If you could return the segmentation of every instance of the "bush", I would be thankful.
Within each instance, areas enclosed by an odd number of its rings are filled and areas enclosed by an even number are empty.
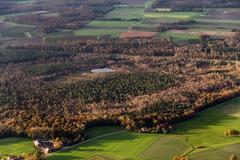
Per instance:
[[[231,155],[229,159],[230,160],[238,160],[238,157],[235,155]]]
[[[225,131],[224,135],[225,133],[225,136],[240,136],[240,131],[236,130],[227,130],[229,131]]]

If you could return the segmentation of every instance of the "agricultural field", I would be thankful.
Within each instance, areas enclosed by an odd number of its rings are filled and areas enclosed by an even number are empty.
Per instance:
[[[149,1],[147,0],[120,0],[120,2],[126,5],[137,6],[144,6],[144,3]]]
[[[38,34],[36,32],[36,28],[34,26],[30,25],[24,25],[13,23],[6,23],[1,25],[0,26],[0,35],[1,33],[2,37],[9,38],[27,38],[26,33],[30,33],[32,35]]]
[[[158,25],[162,23],[172,23],[181,21],[186,20],[195,20],[197,23],[187,25],[187,30],[169,31],[159,34],[159,36],[166,37],[171,37],[175,39],[184,40],[195,40],[199,39],[200,35],[204,34],[215,35],[220,35],[231,34],[232,29],[237,28],[239,25],[240,19],[238,18],[240,14],[240,10],[228,9],[212,9],[206,10],[202,12],[173,12],[167,8],[159,8],[152,12],[144,12],[145,9],[141,7],[121,6],[117,6],[115,9],[106,14],[107,15],[103,18],[107,20],[100,20],[90,22],[85,28],[79,30],[74,32],[75,35],[87,35],[96,36],[108,34],[114,37],[120,37],[121,33],[128,30],[147,31],[155,32]],[[112,20],[117,19],[119,20]]]
[[[86,36],[103,36],[107,35],[113,37],[120,37],[123,32],[131,31],[156,32],[158,24],[167,23],[176,23],[180,21],[187,20],[195,20],[197,23],[186,25],[187,29],[175,31],[170,30],[165,33],[158,34],[159,36],[164,37],[171,37],[178,40],[199,40],[200,35],[204,34],[215,35],[221,36],[227,34],[231,34],[232,29],[238,28],[240,23],[240,12],[238,9],[228,8],[217,8],[205,9],[201,12],[175,12],[170,9],[163,6],[163,8],[157,8],[150,11],[146,9],[154,2],[151,0],[147,1],[143,0],[137,0],[133,1],[125,0],[120,1],[124,5],[115,5],[113,9],[105,14],[105,16],[100,19],[90,21],[88,24],[79,29],[67,29],[69,30],[60,29],[54,32],[45,34],[42,36],[49,37],[55,38],[53,37]],[[32,37],[41,36],[37,31],[35,26],[24,25],[4,23],[0,25],[0,33],[1,37],[10,37],[23,38],[25,37],[30,38],[25,33],[30,33]],[[5,17],[24,14],[28,13],[16,13],[18,14],[2,15],[0,17],[0,21],[4,21]],[[51,16],[55,16],[59,13],[43,13],[42,15]],[[19,1],[19,3],[23,3],[27,1]]]
[[[83,28],[85,29],[81,29],[74,31],[74,35],[81,36],[103,36],[107,35],[108,37],[108,35],[112,37],[119,37],[121,33],[122,33],[126,30],[120,29],[99,29]]]
[[[97,21],[93,21],[87,25],[87,27],[92,28],[96,27],[97,28],[103,27],[108,28],[106,27],[113,28],[123,28],[128,29],[128,27],[133,25],[137,22],[135,21],[113,21],[101,20],[103,21],[95,20]]]
[[[193,19],[193,18],[198,16],[202,13],[192,12],[174,12],[168,11],[170,12],[150,12],[144,13],[144,17],[147,18],[153,18],[160,19],[162,18],[169,19],[167,18],[171,19],[182,20],[189,19]]]
[[[143,14],[145,10],[145,8],[144,7],[124,6],[116,6],[115,9],[114,9],[106,14],[104,18],[105,19],[117,19],[128,20],[141,19]]]
[[[20,24],[9,22],[4,22],[5,18],[10,16],[23,15],[27,13],[16,13],[18,14],[14,14],[0,15],[0,38],[28,38],[28,36],[26,36],[26,33],[30,33],[31,35],[35,35],[37,34],[36,27],[34,25],[30,25]]]
[[[29,153],[35,150],[35,148],[33,146],[32,140],[27,138],[6,138],[4,139],[0,139],[0,154],[5,154],[9,155],[13,154],[16,155],[20,155],[24,153]]]

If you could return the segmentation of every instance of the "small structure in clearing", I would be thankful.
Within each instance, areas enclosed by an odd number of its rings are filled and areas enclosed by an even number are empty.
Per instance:
[[[57,138],[56,139],[52,141],[48,141],[38,140],[33,141],[34,146],[40,150],[45,154],[48,154],[58,150],[62,149],[63,145],[63,141],[61,139]]]

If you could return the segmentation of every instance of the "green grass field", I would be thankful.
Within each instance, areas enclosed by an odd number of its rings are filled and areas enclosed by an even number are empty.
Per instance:
[[[31,139],[23,138],[6,138],[4,139],[0,139],[0,154],[19,155],[23,154],[24,153],[28,153],[33,152],[35,148],[34,149],[32,141]]]
[[[30,25],[20,24],[9,22],[4,22],[3,27],[0,26],[0,36],[1,34],[0,39],[1,37],[5,37],[9,38],[7,37],[18,38],[23,38],[25,37],[25,33],[28,32],[32,34],[36,31],[36,27],[34,25]],[[4,21],[7,16],[10,16],[23,15],[27,13],[15,13],[17,14],[13,14],[1,15],[0,17],[0,21]]]
[[[62,37],[69,36],[73,36],[73,31],[71,30],[58,30],[58,31],[50,33],[45,34],[45,37]]]
[[[119,28],[123,27],[126,28],[135,24],[137,22],[133,21],[103,21],[105,20],[101,21],[95,20],[97,21],[93,21],[86,26],[89,27],[111,27],[113,28],[118,27],[116,28],[120,27]]]
[[[148,23],[156,24],[165,23],[170,23],[177,22],[181,20],[184,20],[193,19],[199,16],[202,13],[192,12],[147,12],[143,14],[144,18],[144,21]]]
[[[236,155],[239,157],[240,157],[240,153],[239,149],[240,147],[240,143],[235,144],[227,145],[226,145],[222,147],[212,149],[205,151],[193,153],[190,157],[194,160],[203,160],[207,159],[214,160],[228,160],[230,156],[231,155],[235,154]]]
[[[196,12],[146,12],[145,14],[144,12],[144,17],[149,18],[169,18],[184,19],[188,19],[196,17],[200,15],[200,13]]]
[[[115,9],[106,14],[105,19],[120,18],[125,20],[136,19],[142,18],[142,16],[144,12],[145,8],[143,7],[139,7],[123,6],[117,6]]]
[[[170,160],[176,155],[181,155],[191,150],[191,145],[186,141],[188,140],[180,136],[172,135],[174,136],[159,136],[159,139],[155,142],[149,147],[144,150],[140,155],[139,157],[143,158],[147,160],[149,159],[152,160]]]
[[[127,30],[121,29],[98,29],[86,28],[82,28],[84,29],[80,29],[73,32],[74,35],[79,36],[98,36],[109,35],[113,37],[119,37],[121,33],[125,32]]]
[[[124,133],[118,133],[118,134],[102,138],[74,147],[73,149],[54,154],[54,155],[49,158],[51,160],[57,160],[74,159],[72,160],[79,159],[87,159],[95,155],[101,155],[109,157],[115,159],[127,159],[131,158],[134,159],[149,146],[160,137],[157,135],[140,134],[136,133],[126,132],[122,132]]]
[[[230,102],[219,105],[213,109],[204,112],[196,116],[194,119],[178,124],[177,127],[176,133],[179,134],[183,134],[188,137],[189,140],[195,147],[200,146],[206,146],[210,148],[221,146],[225,144],[228,144],[240,142],[240,137],[226,137],[224,136],[224,132],[229,129],[235,129],[240,130],[240,98],[230,101]]]
[[[2,36],[3,37],[7,37],[20,38],[24,38],[25,36],[25,34],[26,32],[33,33],[35,32],[36,28],[32,26],[22,25],[15,24],[11,23],[12,24],[8,24],[8,26],[3,28],[0,28],[0,33]]]

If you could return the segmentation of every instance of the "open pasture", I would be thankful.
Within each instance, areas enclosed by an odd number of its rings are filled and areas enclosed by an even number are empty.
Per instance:
[[[31,139],[23,138],[6,138],[4,139],[0,139],[0,154],[15,155],[20,155],[24,153],[28,153],[33,152],[35,148],[34,149],[33,144]]]
[[[47,38],[54,37],[52,38],[62,37],[73,36],[73,30],[58,30],[58,31],[50,33],[45,34],[45,37],[49,37]]]
[[[135,24],[137,22],[135,21],[105,21],[107,20],[103,21],[105,20],[101,21],[97,20],[95,21],[93,21],[89,23],[86,27],[97,28],[111,28],[109,29],[114,28],[127,28]]]
[[[37,30],[36,29],[34,26],[28,25],[24,25],[13,23],[4,23],[2,27],[0,25],[0,33],[2,36],[3,37],[20,38],[25,38],[26,36],[26,32],[33,33]]]
[[[240,153],[235,148],[235,151],[233,146],[236,145],[238,146],[240,141],[240,137],[225,137],[224,134],[225,130],[234,129],[240,130],[240,98],[237,98],[217,106],[201,113],[196,116],[196,117],[189,121],[183,122],[177,125],[176,133],[185,135],[190,143],[195,147],[195,150],[190,154],[190,158],[192,156],[198,160],[205,160],[202,156],[206,156],[211,153],[212,157],[212,160],[225,160],[224,157],[229,157],[232,153],[236,151],[235,155]],[[222,156],[218,154],[212,154],[215,153],[221,152]],[[200,147],[202,149],[196,149]]]
[[[145,159],[156,160],[170,160],[176,155],[182,155],[190,150],[191,150],[191,146],[187,141],[187,139],[182,138],[184,137],[172,136],[165,136],[161,137],[145,150],[140,154],[140,157]]]
[[[170,23],[177,22],[183,20],[184,20],[194,19],[201,15],[201,13],[193,12],[177,12],[165,11],[163,12],[145,12],[143,15],[144,19],[142,20],[146,23],[154,25],[154,24],[157,25],[161,23]]]
[[[80,36],[106,36],[119,37],[121,33],[122,33],[127,30],[121,29],[96,29],[86,28],[82,28],[84,29],[80,29],[73,32],[75,34],[73,35]]]
[[[127,132],[122,132],[117,134],[109,136],[96,139],[87,143],[82,144],[73,148],[74,149],[64,151],[62,152],[56,153],[49,157],[50,160],[63,160],[68,158],[75,159],[88,159],[96,155],[99,155],[106,156],[113,159],[123,159],[132,158],[134,159],[138,157],[139,153],[140,153],[146,148],[159,138],[158,135],[142,134]]]
[[[203,160],[207,159],[214,160],[228,160],[230,156],[231,155],[235,154],[236,155],[239,157],[240,157],[240,153],[239,149],[240,147],[240,143],[235,144],[227,145],[220,147],[216,148],[205,151],[193,153],[190,157],[194,160]]]
[[[120,0],[121,3],[129,5],[139,6],[143,6],[144,4],[147,0]]]
[[[146,12],[145,14],[144,12],[144,17],[149,18],[169,18],[184,19],[188,19],[193,18],[200,15],[200,13],[194,12]]]
[[[107,19],[117,19],[128,20],[137,19],[141,19],[145,9],[144,7],[140,7],[126,6],[116,6],[115,9],[114,9],[106,14],[104,18]]]
[[[122,33],[120,37],[123,38],[127,38],[142,37],[152,37],[156,35],[157,33],[156,32],[152,32],[138,31],[129,31]]]

